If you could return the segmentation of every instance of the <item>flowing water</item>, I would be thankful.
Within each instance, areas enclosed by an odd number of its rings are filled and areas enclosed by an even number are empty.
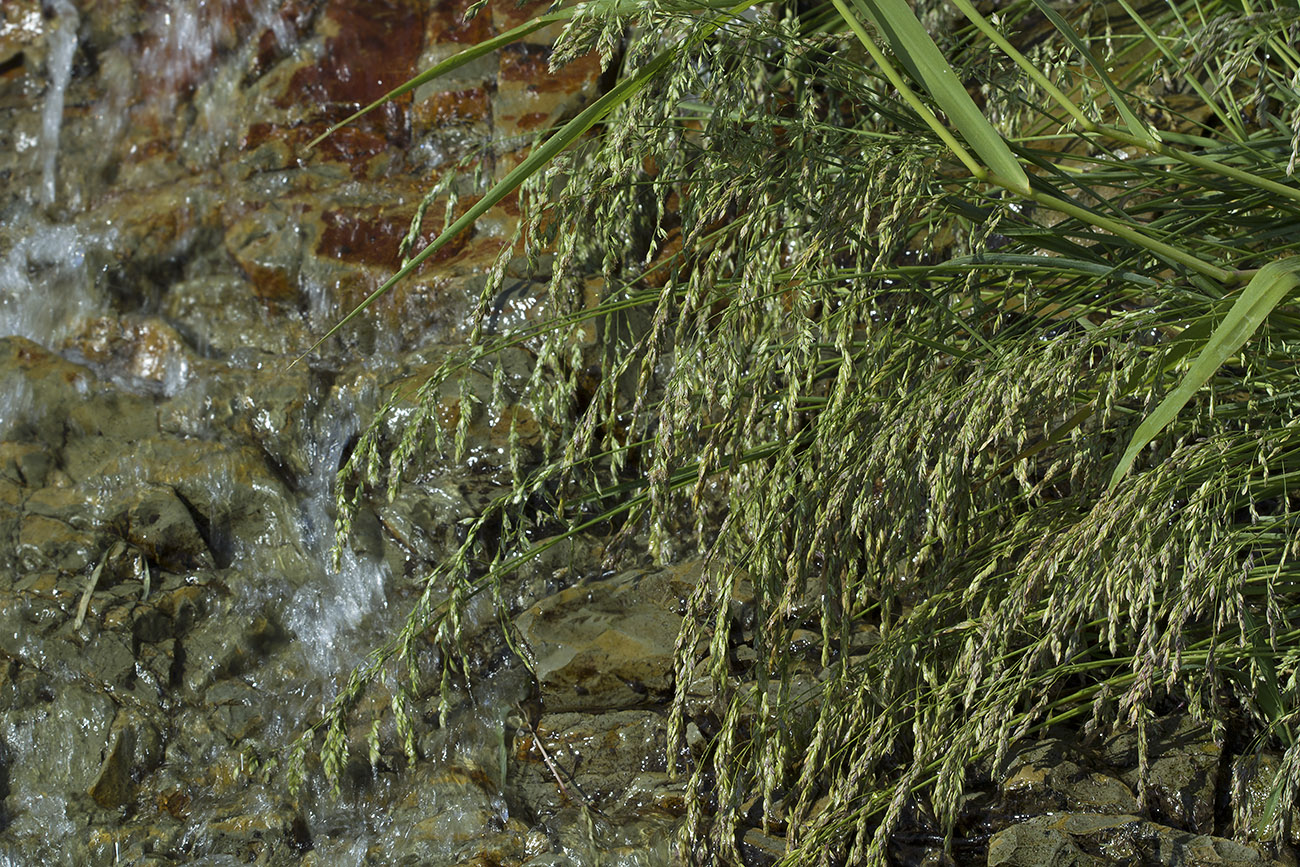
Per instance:
[[[374,512],[337,570],[330,568],[334,474],[391,385],[428,369],[462,330],[474,278],[499,248],[499,232],[486,231],[292,371],[287,365],[395,266],[395,246],[433,168],[477,139],[517,134],[538,97],[482,68],[433,95],[434,107],[386,109],[309,155],[300,147],[312,134],[467,41],[455,10],[404,2],[341,3],[228,0],[83,5],[71,0],[5,0],[0,23],[0,568],[11,576],[0,600],[0,739],[0,863],[363,863],[457,863],[469,853],[505,863],[657,863],[667,856],[662,824],[611,823],[569,805],[548,820],[508,780],[517,761],[540,763],[511,745],[532,681],[503,648],[484,645],[448,728],[423,727],[417,766],[393,759],[353,766],[340,797],[325,792],[318,770],[298,798],[283,786],[282,751],[335,693],[342,677],[401,622],[417,579],[445,550],[456,524],[492,484],[492,474],[447,466],[413,495]],[[522,316],[537,302],[520,286],[505,316]],[[501,451],[486,429],[478,453]],[[485,603],[472,616],[492,622]]]

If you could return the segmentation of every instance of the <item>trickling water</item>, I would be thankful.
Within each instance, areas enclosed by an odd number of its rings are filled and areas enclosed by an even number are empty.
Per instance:
[[[355,408],[340,405],[346,395],[341,395],[329,413],[321,418],[322,430],[316,432],[309,445],[313,471],[305,490],[301,508],[301,519],[305,545],[315,561],[325,567],[323,579],[300,588],[286,608],[286,625],[297,635],[313,637],[303,646],[307,659],[316,676],[327,678],[358,665],[367,648],[356,643],[355,631],[366,617],[384,608],[386,604],[385,590],[390,578],[386,565],[345,549],[338,569],[332,569],[330,551],[333,541],[333,502],[335,470],[343,462],[345,446],[359,429]]]
[[[51,4],[57,23],[49,37],[48,67],[50,79],[42,114],[42,139],[41,146],[43,153],[42,182],[40,197],[41,204],[48,207],[54,203],[56,191],[55,168],[58,154],[59,136],[63,115],[65,94],[70,81],[73,58],[77,43],[78,13],[69,0],[54,0]]]
[[[86,272],[87,240],[75,226],[50,223],[39,215],[29,213],[24,225],[13,236],[12,245],[0,263],[0,336],[19,336],[50,346],[57,346],[99,308],[93,283]]]

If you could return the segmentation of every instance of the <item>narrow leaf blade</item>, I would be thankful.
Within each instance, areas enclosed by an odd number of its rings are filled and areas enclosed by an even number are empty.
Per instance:
[[[622,81],[557,131],[495,185],[433,241],[412,258],[338,322],[293,364],[315,350],[422,264],[426,260],[522,184],[524,180],[542,169],[607,114],[631,96],[664,68],[676,53],[669,48],[649,63],[635,76]]]
[[[1217,371],[1220,366],[1246,343],[1268,315],[1300,282],[1300,257],[1291,257],[1263,266],[1248,283],[1228,313],[1206,342],[1179,384],[1138,427],[1111,478],[1107,491],[1113,492],[1141,450],[1168,426],[1200,387]]]
[[[915,15],[905,0],[854,0],[854,4],[866,14],[913,77],[923,84],[954,126],[991,171],[1017,191],[1029,192],[1029,182],[1021,165],[1003,138],[975,104],[956,74]]]
[[[1152,142],[1160,140],[1159,134],[1136,116],[1107,72],[1106,67],[1095,58],[1088,47],[1071,26],[1046,0],[1032,0],[1039,11],[1043,13],[1062,35],[1087,61],[1098,76],[1128,129],[1133,135]]]
[[[487,40],[476,44],[427,69],[341,121],[333,125],[308,143],[306,147],[310,149],[338,130],[385,103],[447,73],[558,21],[566,20],[572,16],[568,11],[538,17]]]

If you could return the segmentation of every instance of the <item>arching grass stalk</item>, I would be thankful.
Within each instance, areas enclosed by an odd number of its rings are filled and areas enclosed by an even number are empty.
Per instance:
[[[689,792],[717,794],[712,809],[693,797],[683,833],[699,859],[731,855],[750,799],[785,812],[793,864],[829,849],[879,863],[908,806],[924,799],[947,829],[978,756],[998,757],[1049,723],[1146,727],[1151,716],[1178,706],[1222,729],[1228,707],[1295,765],[1296,657],[1284,645],[1300,627],[1296,482],[1299,319],[1287,291],[1300,208],[1283,173],[1292,132],[1243,104],[1253,96],[1225,73],[1242,57],[1280,117],[1298,108],[1284,54],[1273,65],[1254,49],[1269,16],[1225,24],[1226,4],[1173,2],[1130,24],[1094,22],[1084,8],[1055,23],[1031,0],[1002,7],[998,25],[921,6],[938,39],[904,27],[886,2],[837,5],[697,7],[668,3],[575,8],[553,58],[611,51],[610,34],[625,34],[619,80],[599,113],[578,115],[491,194],[520,190],[521,228],[504,256],[554,254],[546,322],[511,336],[472,331],[471,345],[402,407],[407,429],[376,420],[340,475],[340,527],[401,484],[419,491],[426,452],[459,452],[475,409],[461,376],[501,352],[528,355],[532,370],[512,386],[494,373],[492,405],[517,405],[537,421],[537,442],[527,446],[512,422],[509,481],[426,582],[402,632],[350,681],[321,724],[325,769],[337,773],[358,696],[376,678],[418,697],[412,641],[427,635],[440,647],[440,681],[466,675],[461,613],[472,594],[491,593],[548,535],[600,532],[642,538],[662,560],[701,552],[709,564],[679,636],[672,738],[679,744],[690,713],[719,737],[695,754]],[[753,590],[752,663],[737,662],[730,602],[740,580]],[[719,704],[703,708],[684,692],[701,669],[713,679]],[[1172,103],[1181,89],[1219,101],[1198,121]],[[953,71],[964,93],[920,72],[924,56]],[[438,421],[443,396],[461,400],[454,431]],[[811,661],[789,652],[795,636],[820,636]],[[1281,775],[1273,817],[1286,814],[1295,792]],[[1196,59],[1191,39],[1218,40],[1213,61]],[[990,56],[990,27],[1012,51]],[[1127,450],[1135,469],[1112,485]],[[495,269],[482,295],[491,300],[503,270]],[[1158,79],[1169,94],[1135,95]],[[595,303],[579,289],[600,276]]]

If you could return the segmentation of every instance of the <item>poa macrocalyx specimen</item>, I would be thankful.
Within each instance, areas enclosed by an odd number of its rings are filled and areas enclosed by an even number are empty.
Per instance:
[[[430,450],[463,451],[470,412],[446,432],[437,419],[438,394],[471,368],[523,346],[535,360],[526,388],[510,395],[498,375],[493,402],[521,402],[541,424],[541,447],[526,449],[512,428],[511,485],[466,527],[464,544],[431,573],[405,627],[351,678],[299,749],[299,766],[320,732],[326,774],[337,774],[348,749],[346,727],[368,685],[386,680],[409,754],[417,640],[439,644],[444,687],[471,667],[459,636],[463,607],[550,545],[595,529],[642,542],[664,560],[684,554],[683,539],[707,558],[708,578],[691,601],[679,645],[672,757],[692,706],[684,693],[701,661],[716,683],[717,739],[692,761],[685,838],[696,857],[732,857],[750,793],[784,818],[791,865],[814,854],[878,864],[909,803],[920,800],[948,834],[970,775],[1048,724],[1145,729],[1154,712],[1178,702],[1217,730],[1241,718],[1284,755],[1269,801],[1237,826],[1270,837],[1293,804],[1300,760],[1292,732],[1300,609],[1295,572],[1296,367],[1300,320],[1291,309],[1300,189],[1289,175],[1300,125],[1300,58],[1287,35],[1300,17],[1287,7],[1176,2],[1138,13],[1124,2],[1064,12],[1043,0],[1016,0],[989,18],[966,0],[912,7],[902,0],[836,0],[818,4],[588,3],[563,6],[461,53],[398,89],[393,96],[547,26],[561,26],[552,65],[595,51],[615,74],[608,90],[553,130],[373,294],[350,319],[507,196],[518,195],[523,218],[481,296],[486,313],[511,255],[553,255],[548,321],[499,336],[481,328],[417,395],[396,437],[377,418],[339,477],[339,544],[346,544],[352,516]],[[753,588],[755,664],[740,671],[729,655],[728,603],[739,581]],[[816,671],[789,651],[795,629],[822,635]],[[542,519],[567,528],[538,542],[529,535]],[[593,273],[604,278],[595,303],[580,289]],[[429,195],[434,203],[457,181],[450,170]],[[594,327],[603,337],[595,350],[580,338]]]

